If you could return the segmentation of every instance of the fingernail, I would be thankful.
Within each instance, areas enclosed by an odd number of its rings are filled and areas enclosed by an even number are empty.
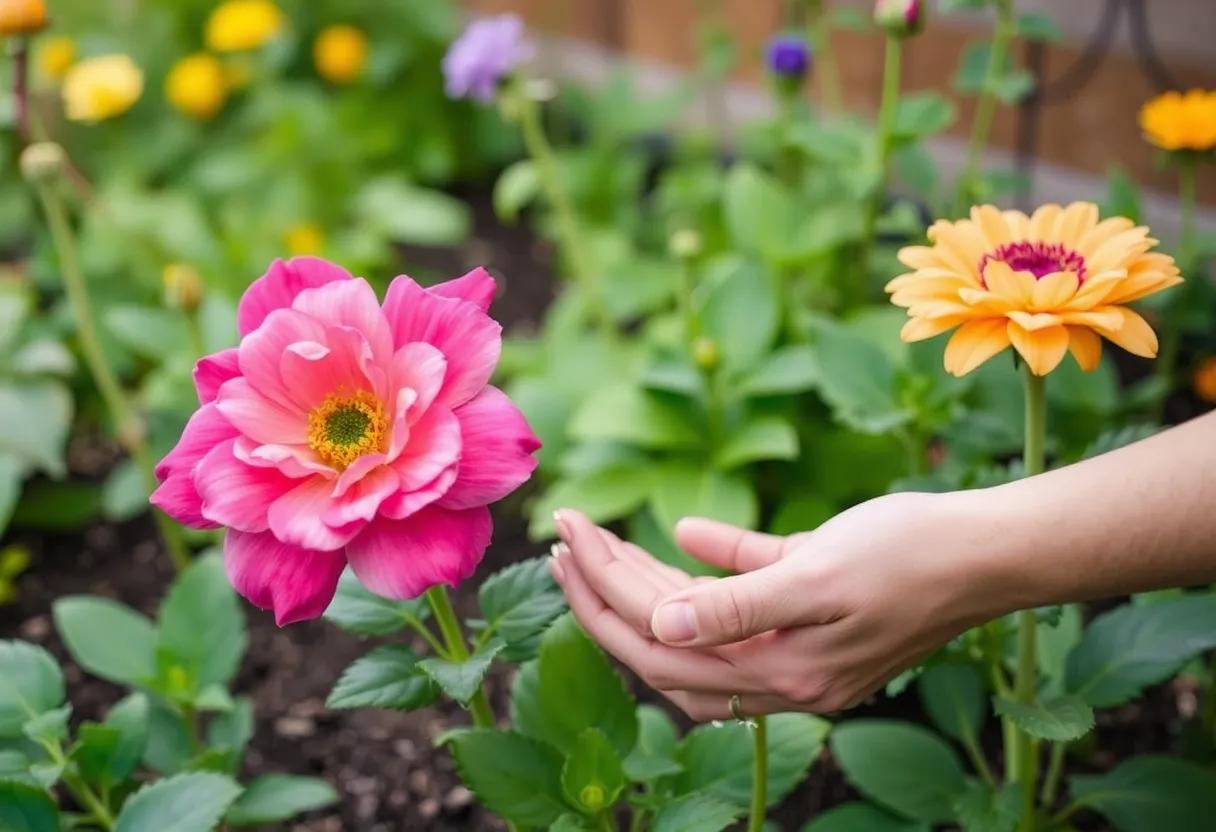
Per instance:
[[[694,608],[689,602],[677,601],[660,606],[653,615],[652,626],[655,635],[660,641],[670,644],[679,644],[694,640],[698,634]]]
[[[556,581],[560,584],[564,581],[564,568],[560,559],[562,555],[569,551],[564,544],[555,543],[551,547],[551,555],[549,559],[549,564],[551,573]]]
[[[554,512],[553,517],[556,529],[559,536],[566,542],[570,542],[571,538],[570,529],[568,522],[565,517],[563,509],[559,509]]]

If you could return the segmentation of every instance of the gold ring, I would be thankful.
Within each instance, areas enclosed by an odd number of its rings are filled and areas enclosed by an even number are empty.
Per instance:
[[[741,722],[746,722],[747,718],[741,712],[742,707],[740,694],[733,694],[729,701],[729,711],[733,718]]]

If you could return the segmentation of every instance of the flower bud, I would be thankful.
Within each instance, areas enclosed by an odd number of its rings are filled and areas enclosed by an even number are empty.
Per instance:
[[[706,336],[700,336],[693,342],[692,349],[694,361],[700,370],[711,371],[718,366],[720,359],[720,351],[714,340]]]
[[[36,55],[36,61],[39,71],[45,78],[55,81],[61,81],[74,63],[76,58],[76,45],[74,39],[64,36],[46,38],[41,44]]]
[[[168,307],[190,311],[197,309],[201,303],[205,284],[198,270],[191,265],[183,263],[171,263],[165,266],[162,276],[165,302]]]
[[[702,252],[702,240],[700,234],[692,229],[681,229],[674,232],[669,239],[668,247],[670,255],[681,260],[688,260],[696,257]]]
[[[41,31],[47,24],[47,14],[44,0],[3,0],[0,4],[0,35],[30,35]]]
[[[891,36],[900,38],[918,34],[924,26],[924,12],[922,0],[877,0],[874,11],[874,22]]]
[[[313,54],[314,66],[321,77],[334,84],[348,84],[355,80],[362,72],[366,63],[369,46],[366,34],[361,30],[353,26],[343,24],[329,26],[320,32],[313,45]]]
[[[51,182],[58,178],[63,168],[66,158],[63,148],[55,142],[38,142],[28,146],[22,153],[20,159],[21,170],[26,179],[32,183],[38,184]]]
[[[808,72],[811,61],[811,50],[806,40],[799,35],[780,34],[775,36],[769,41],[766,51],[766,64],[769,71],[779,79],[790,79],[800,82]]]
[[[1192,387],[1197,397],[1208,403],[1216,403],[1216,356],[1209,356],[1201,361],[1195,370],[1192,377]]]

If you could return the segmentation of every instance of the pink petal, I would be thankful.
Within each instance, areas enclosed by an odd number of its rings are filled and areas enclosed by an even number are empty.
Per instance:
[[[438,400],[452,408],[468,401],[486,385],[497,363],[501,350],[501,327],[475,304],[429,292],[421,288],[410,278],[402,276],[395,278],[388,290],[384,311],[393,331],[394,345],[398,348],[408,343],[422,341],[436,346],[448,361],[448,371]]]
[[[399,491],[388,498],[380,505],[379,514],[392,519],[403,519],[434,503],[450,489],[457,477],[458,465],[453,464],[440,473],[434,480],[421,488],[409,492]]]
[[[254,390],[245,378],[234,378],[221,385],[215,406],[239,432],[260,444],[279,444],[302,445],[307,444],[307,416],[298,410],[290,410],[271,401]]]
[[[229,530],[224,542],[225,567],[230,581],[238,593],[260,608],[273,610],[278,626],[319,617],[332,601],[339,577],[345,565],[345,557],[341,551],[327,552],[309,550],[281,543],[269,532],[253,534]]]
[[[309,549],[330,551],[342,548],[359,530],[358,526],[351,528],[334,528],[325,523],[323,518],[335,499],[333,495],[334,483],[321,477],[315,477],[301,482],[270,505],[268,515],[270,531],[283,542]]]
[[[404,388],[411,389],[418,395],[408,407],[413,416],[409,422],[417,421],[417,417],[431,406],[443,385],[447,369],[447,362],[443,354],[433,345],[422,342],[407,343],[398,349],[394,355],[388,371],[389,400],[398,401],[397,392]]]
[[[200,404],[207,404],[215,399],[219,388],[225,381],[240,375],[238,358],[239,352],[238,348],[234,347],[200,358],[194,366],[193,376]]]
[[[236,458],[249,465],[257,467],[273,467],[286,476],[297,479],[318,474],[330,479],[337,478],[337,470],[323,463],[312,448],[306,445],[274,444],[259,444],[241,435],[234,446],[234,454]]]
[[[392,337],[387,320],[374,290],[366,280],[359,278],[348,281],[330,283],[322,287],[302,291],[293,302],[292,307],[329,327],[342,327],[352,329],[362,334],[370,346],[376,363],[388,362],[393,350]]]
[[[429,293],[443,297],[455,298],[472,303],[487,312],[496,294],[496,282],[483,267],[477,267],[460,277],[426,288]]]
[[[306,289],[321,286],[334,281],[351,279],[350,273],[333,263],[315,257],[297,257],[287,261],[275,260],[266,273],[251,284],[242,297],[238,306],[237,319],[239,333],[244,336],[256,330],[274,309],[290,307],[297,296]]]
[[[412,491],[430,484],[443,470],[456,463],[461,457],[460,423],[453,413],[440,406],[434,406],[424,414],[411,429],[409,439],[401,453],[389,463],[400,475],[402,491]]]
[[[398,490],[399,481],[396,472],[387,466],[381,466],[372,470],[334,499],[322,518],[327,526],[344,529],[354,523],[365,523],[375,516],[383,501]]]
[[[161,484],[150,497],[151,503],[179,522],[194,528],[214,528],[215,524],[202,515],[202,498],[194,484],[193,471],[200,460],[216,445],[237,436],[237,431],[219,412],[214,404],[206,404],[191,416],[177,444],[156,466],[155,475]]]
[[[304,313],[291,309],[277,309],[270,313],[256,331],[244,337],[239,348],[240,371],[251,387],[265,398],[288,410],[305,410],[294,397],[294,391],[284,380],[281,374],[281,360],[286,350],[299,343],[309,344],[325,341],[325,326]]]
[[[457,509],[489,504],[501,499],[527,481],[538,463],[533,454],[542,447],[522,413],[503,392],[493,387],[487,387],[472,400],[453,411],[460,423],[462,448],[458,479],[440,502],[443,507]]]
[[[203,502],[201,514],[212,522],[245,532],[262,532],[268,528],[268,511],[272,503],[297,485],[297,481],[283,475],[277,469],[251,466],[239,460],[234,454],[235,439],[230,439],[213,448],[195,467],[194,481]]]
[[[370,345],[359,331],[343,327],[329,327],[325,333],[326,343],[302,341],[287,346],[279,358],[279,375],[292,400],[306,412],[322,404],[327,396],[338,393],[348,395],[363,389],[382,399],[387,393],[386,373],[374,364]]]
[[[483,507],[459,511],[428,507],[403,520],[392,520],[380,517],[370,523],[347,547],[347,557],[358,578],[371,591],[387,598],[406,599],[417,597],[434,585],[445,583],[454,587],[472,574],[483,557],[492,535],[492,522],[488,509]]]

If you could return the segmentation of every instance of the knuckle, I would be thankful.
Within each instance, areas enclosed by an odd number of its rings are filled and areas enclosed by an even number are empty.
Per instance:
[[[746,621],[743,605],[736,589],[727,584],[714,606],[714,614],[720,631],[729,638],[736,639],[741,638],[746,629]]]
[[[818,702],[828,694],[827,680],[819,674],[798,673],[779,680],[778,694],[791,701],[803,704],[810,704]]]

